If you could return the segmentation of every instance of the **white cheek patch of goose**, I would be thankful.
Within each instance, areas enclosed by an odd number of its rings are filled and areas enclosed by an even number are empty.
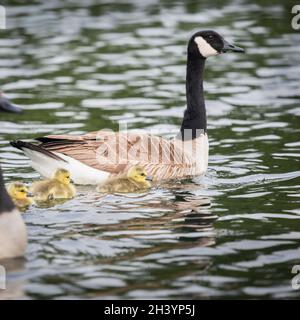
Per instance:
[[[206,58],[210,56],[213,56],[219,54],[218,51],[213,48],[203,37],[199,36],[200,37],[196,37],[194,40],[197,45],[200,52],[202,56]]]

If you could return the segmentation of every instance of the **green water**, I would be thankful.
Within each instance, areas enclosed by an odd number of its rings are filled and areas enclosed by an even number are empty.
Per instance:
[[[0,158],[6,181],[23,180],[29,182],[38,177],[23,154],[9,146],[8,141],[19,138],[29,139],[48,134],[83,133],[104,128],[118,129],[118,120],[126,121],[130,130],[138,128],[167,137],[177,134],[185,104],[185,78],[186,42],[195,30],[208,29],[219,31],[226,39],[246,48],[246,54],[229,54],[211,58],[206,62],[205,88],[210,146],[209,169],[205,176],[156,187],[146,194],[100,197],[92,187],[80,187],[78,196],[73,200],[48,208],[31,207],[23,216],[28,227],[29,244],[25,260],[9,262],[7,290],[0,292],[0,297],[35,299],[40,298],[118,298],[122,299],[149,298],[300,298],[300,291],[291,287],[292,267],[300,263],[300,165],[299,119],[300,113],[300,32],[291,28],[291,9],[293,2],[253,1],[127,1],[113,4],[109,1],[37,1],[6,1],[8,30],[0,30],[0,88],[15,102],[23,106],[25,111],[22,115],[0,114]]]

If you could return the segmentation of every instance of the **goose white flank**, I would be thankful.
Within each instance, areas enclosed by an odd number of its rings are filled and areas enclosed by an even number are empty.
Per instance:
[[[19,257],[24,255],[27,245],[27,233],[25,224],[20,213],[14,204],[12,200],[8,194],[4,184],[2,171],[0,166],[0,260]]]

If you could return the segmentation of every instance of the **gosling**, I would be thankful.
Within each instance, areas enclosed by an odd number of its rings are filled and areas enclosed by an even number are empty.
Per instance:
[[[123,193],[130,193],[151,188],[151,183],[148,181],[151,181],[144,169],[138,166],[132,166],[123,176],[107,181],[107,183],[98,186],[96,190],[102,193],[116,193],[114,192]]]
[[[30,190],[34,197],[36,201],[46,201],[56,199],[70,199],[74,197],[76,193],[75,186],[71,182],[70,174],[68,170],[62,169],[58,169],[55,173],[52,179],[48,179],[40,181],[34,182],[31,187]]]
[[[29,197],[29,191],[27,187],[27,186],[20,182],[13,182],[15,183],[10,183],[7,188],[8,193],[13,201],[16,207],[21,210],[26,210],[33,202],[32,198]]]

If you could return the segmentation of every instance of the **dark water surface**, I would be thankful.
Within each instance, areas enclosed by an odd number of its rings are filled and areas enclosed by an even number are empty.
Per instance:
[[[0,294],[5,297],[32,299],[45,298],[300,298],[300,290],[293,290],[291,283],[293,265],[300,264],[300,141],[300,31],[293,31],[290,24],[291,8],[288,2],[260,1],[258,5],[250,1],[155,1],[126,1],[113,4],[109,1],[35,1],[7,1],[7,30],[0,30],[0,87],[13,100],[24,107],[25,111],[21,116],[0,114],[0,157],[7,181],[19,180],[30,181],[38,177],[23,154],[9,146],[8,141],[18,138],[29,139],[42,135],[57,133],[83,133],[104,128],[118,129],[118,120],[126,120],[130,129],[142,128],[149,132],[170,137],[177,133],[185,104],[185,76],[186,42],[194,31],[210,28],[218,31],[228,39],[246,48],[246,54],[230,54],[210,58],[206,65],[205,84],[210,145],[209,171],[202,177],[156,187],[146,194],[100,197],[92,187],[80,187],[76,199],[48,208],[33,207],[24,214],[29,234],[29,245],[25,261],[11,262],[8,275],[8,289]]]

